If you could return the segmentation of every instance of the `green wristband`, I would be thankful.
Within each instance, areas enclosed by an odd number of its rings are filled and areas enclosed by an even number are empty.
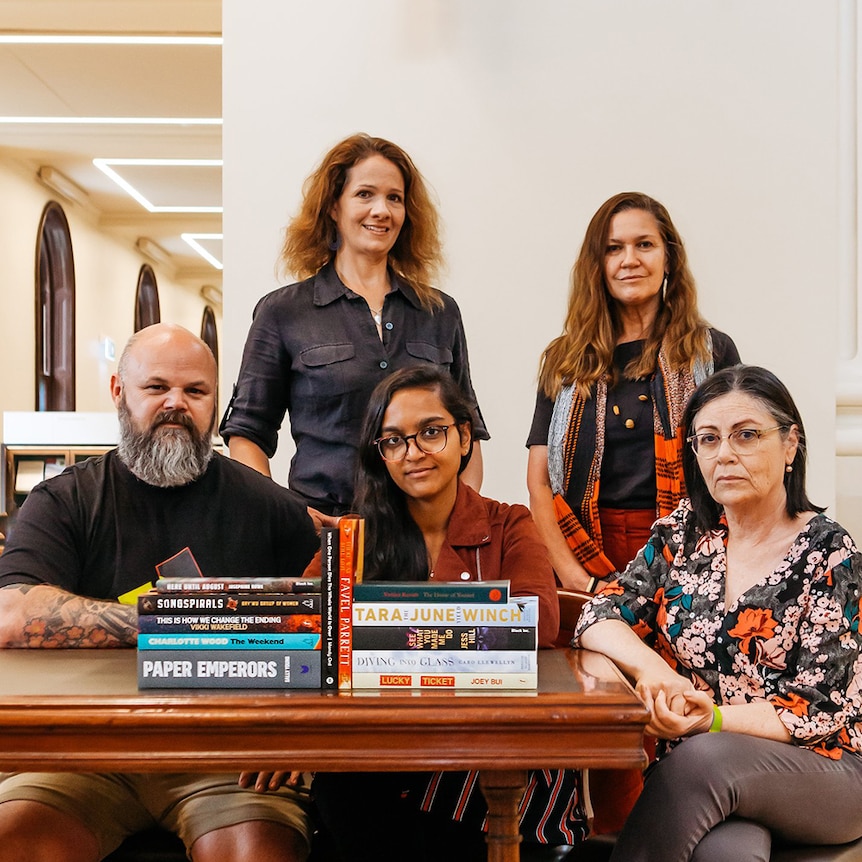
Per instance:
[[[721,732],[723,720],[721,711],[717,705],[713,704],[712,711],[713,709],[713,719],[708,732]]]

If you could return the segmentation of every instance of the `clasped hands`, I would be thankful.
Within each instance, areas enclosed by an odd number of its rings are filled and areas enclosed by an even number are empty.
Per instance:
[[[636,683],[636,692],[650,712],[650,720],[646,728],[647,733],[661,739],[672,739],[689,736],[708,731],[712,723],[714,701],[710,695],[695,688],[691,682],[675,674],[673,679],[642,677]]]

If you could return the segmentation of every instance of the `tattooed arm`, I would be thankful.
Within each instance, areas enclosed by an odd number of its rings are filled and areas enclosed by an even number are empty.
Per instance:
[[[55,587],[46,585],[14,584],[0,589],[0,648],[110,648],[135,646],[137,631],[137,613],[135,608],[115,602],[78,596]]]

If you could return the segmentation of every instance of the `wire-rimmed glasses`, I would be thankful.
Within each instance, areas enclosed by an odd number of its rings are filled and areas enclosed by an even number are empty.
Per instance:
[[[744,428],[737,429],[726,435],[720,435],[714,432],[704,432],[692,435],[687,438],[696,456],[704,460],[711,460],[718,456],[722,441],[726,439],[732,451],[738,455],[749,455],[757,451],[762,437],[786,426],[778,425],[766,429]]]

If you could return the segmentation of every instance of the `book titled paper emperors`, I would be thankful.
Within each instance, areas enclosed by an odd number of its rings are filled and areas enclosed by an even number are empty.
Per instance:
[[[142,689],[167,688],[224,688],[311,689],[320,687],[321,675],[320,650],[277,650],[273,651],[240,649],[232,650],[193,650],[151,649],[137,652],[138,687]]]

